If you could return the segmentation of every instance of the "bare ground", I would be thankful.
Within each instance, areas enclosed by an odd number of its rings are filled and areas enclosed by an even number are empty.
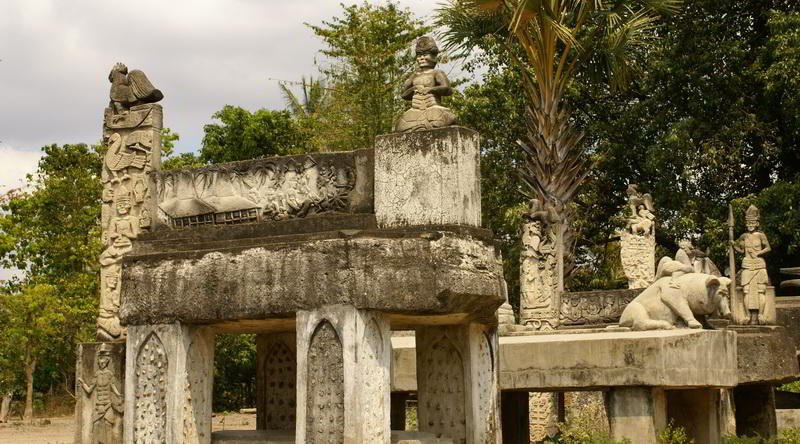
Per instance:
[[[0,424],[0,444],[73,444],[75,425],[74,417],[68,417],[46,418],[47,419],[38,418],[32,423],[24,423],[20,421],[13,421],[7,424]],[[215,415],[213,419],[213,430],[253,430],[256,426],[256,414],[235,414],[225,415]]]

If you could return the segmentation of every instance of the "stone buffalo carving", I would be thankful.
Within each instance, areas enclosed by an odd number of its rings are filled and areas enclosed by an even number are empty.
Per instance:
[[[670,261],[660,263],[656,281],[635,298],[624,310],[621,316],[619,326],[638,330],[672,329],[678,327],[701,328],[705,322],[705,317],[710,315],[729,316],[730,312],[725,289],[726,284],[730,282],[727,278],[700,273],[694,273],[690,268],[676,261]]]

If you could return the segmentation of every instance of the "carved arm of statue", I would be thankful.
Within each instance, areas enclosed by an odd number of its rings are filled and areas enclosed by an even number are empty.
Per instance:
[[[757,256],[761,256],[771,251],[771,247],[766,236],[763,232],[758,232],[757,234],[759,237],[763,246],[763,249],[758,252],[757,251]]]
[[[77,382],[79,383],[82,389],[83,389],[87,396],[91,394],[94,390],[96,386],[96,384],[89,385],[84,382],[81,378],[78,378]]]

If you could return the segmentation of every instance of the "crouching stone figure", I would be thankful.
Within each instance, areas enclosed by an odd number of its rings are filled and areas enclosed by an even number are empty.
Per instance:
[[[648,287],[625,308],[621,316],[619,325],[634,330],[648,330],[682,328],[701,328],[706,316],[716,314],[725,317],[730,315],[727,298],[723,292],[717,291],[725,288],[725,284],[730,282],[725,278],[699,273],[694,273],[692,267],[667,258],[659,263],[655,282]]]

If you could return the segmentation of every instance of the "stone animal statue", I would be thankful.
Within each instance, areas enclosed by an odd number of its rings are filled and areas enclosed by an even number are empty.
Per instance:
[[[725,279],[702,273],[695,273],[691,267],[667,258],[660,261],[655,282],[648,287],[625,308],[621,316],[619,325],[634,330],[648,330],[682,328],[701,328],[705,322],[705,316],[712,315],[729,316],[730,312],[726,296],[719,290]]]
[[[123,64],[117,62],[109,74],[109,81],[111,82],[110,99],[110,104],[113,114],[121,114],[128,110],[131,106],[148,103],[154,103],[160,101],[164,97],[162,92],[154,87],[145,74],[139,70],[132,70],[128,73],[128,68]]]

